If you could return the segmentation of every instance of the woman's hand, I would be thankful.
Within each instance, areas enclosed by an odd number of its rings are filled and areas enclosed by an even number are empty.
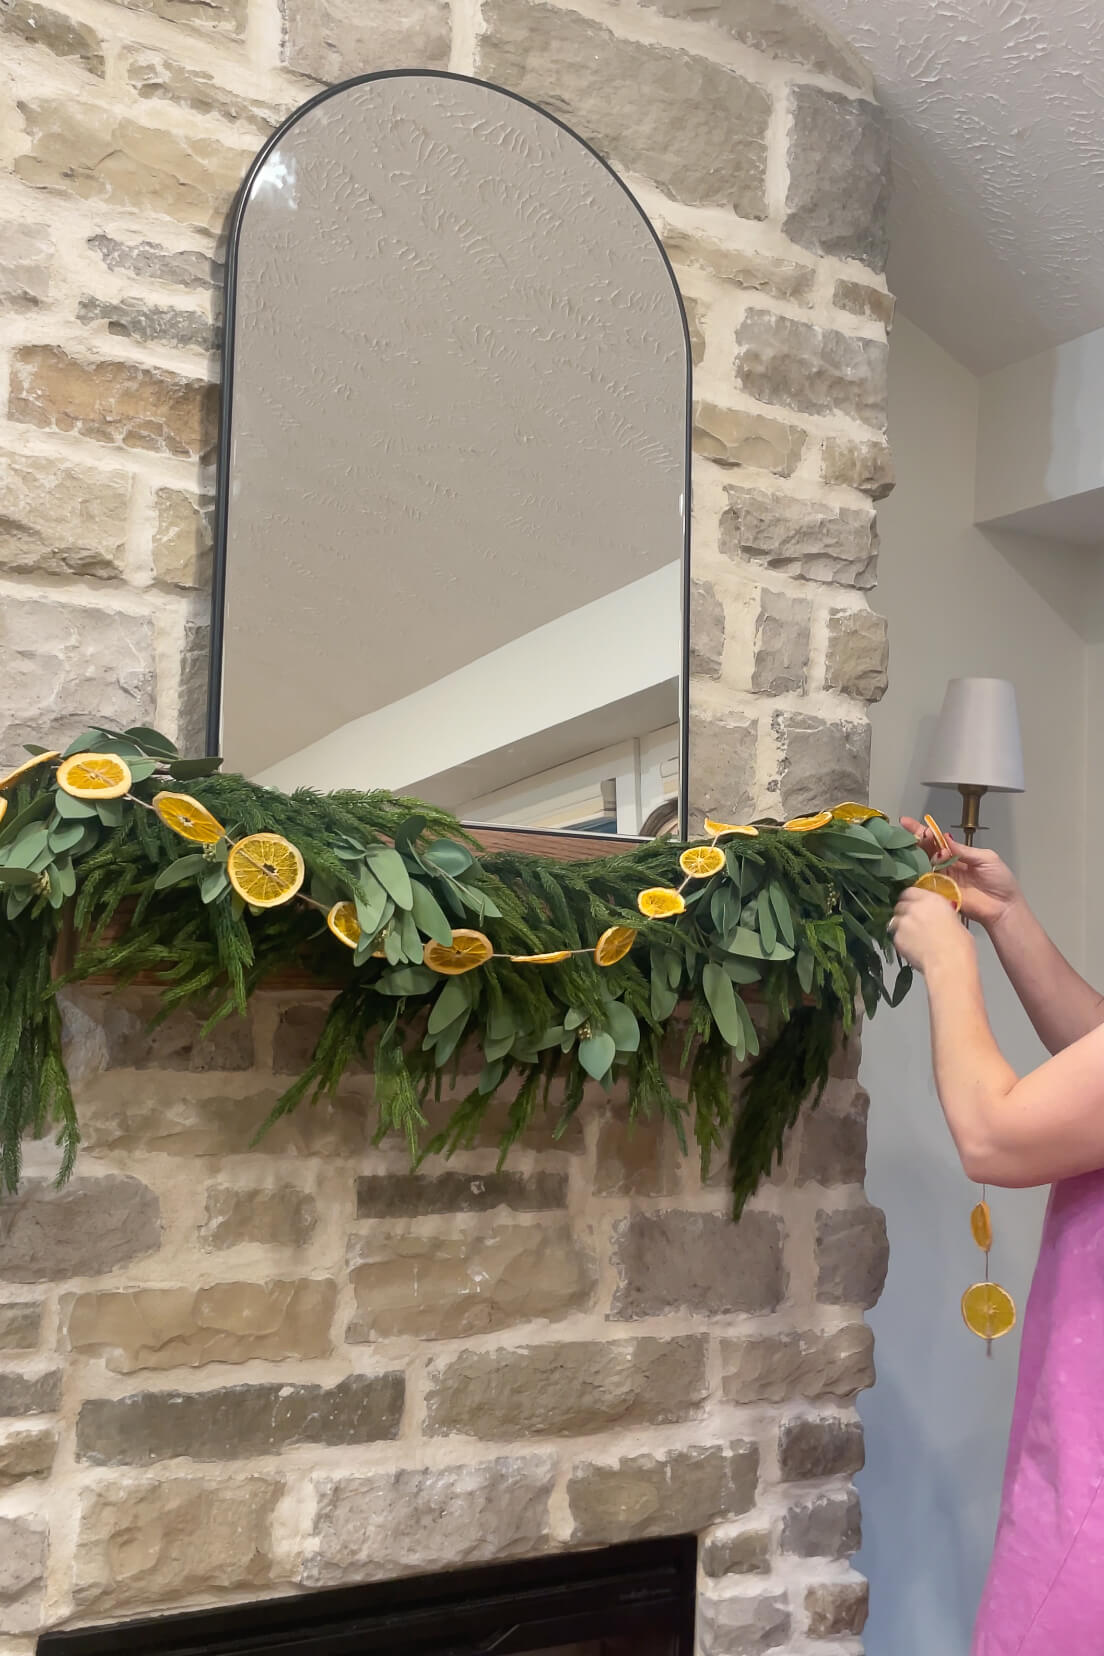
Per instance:
[[[890,923],[890,933],[897,952],[915,968],[925,974],[936,964],[964,962],[973,950],[973,943],[957,912],[949,901],[935,893],[912,887],[901,895]]]
[[[963,915],[975,921],[991,931],[1022,895],[1013,873],[995,852],[963,845],[946,835],[950,852],[959,860],[946,870],[959,886],[963,900]],[[902,826],[914,834],[924,851],[934,860],[940,855],[934,834],[923,824],[909,817],[902,817]]]

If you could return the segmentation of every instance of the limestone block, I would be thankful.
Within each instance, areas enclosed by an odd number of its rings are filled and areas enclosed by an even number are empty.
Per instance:
[[[685,1160],[674,1133],[668,1123],[655,1120],[630,1121],[627,1110],[614,1109],[603,1116],[599,1129],[596,1166],[593,1189],[597,1195],[623,1196],[672,1195],[679,1191]]]
[[[829,1212],[821,1210],[817,1213],[816,1232],[818,1280],[817,1297],[823,1303],[856,1305],[869,1311],[877,1302],[883,1289],[888,1265],[888,1243],[884,1213],[879,1208],[865,1205]]]
[[[830,1334],[808,1331],[722,1340],[721,1347],[723,1397],[733,1403],[781,1402],[798,1396],[812,1399],[829,1396],[847,1399],[874,1383],[873,1333],[864,1323],[854,1323]]]
[[[215,33],[241,37],[244,33],[248,9],[248,0],[121,0],[122,4],[170,22],[187,24]]]
[[[700,1563],[704,1574],[712,1578],[734,1575],[767,1574],[771,1567],[771,1537],[768,1529],[753,1529],[734,1535],[712,1536],[705,1540],[700,1550]]]
[[[356,1182],[357,1218],[366,1219],[422,1216],[443,1213],[484,1213],[503,1207],[519,1212],[540,1212],[567,1208],[567,1175],[553,1170],[522,1173],[508,1171],[475,1175],[453,1170],[434,1175],[389,1173],[359,1177]]]
[[[209,290],[221,284],[225,267],[207,253],[189,249],[171,249],[149,240],[128,244],[102,232],[89,237],[87,246],[97,253],[109,270],[137,276],[144,281],[154,282],[186,290]]]
[[[702,322],[703,313],[705,308],[701,300],[692,295],[683,295],[683,300],[691,346],[691,358],[694,366],[700,365],[705,356],[706,342]]]
[[[28,1479],[46,1477],[52,1469],[58,1446],[58,1435],[56,1431],[44,1428],[18,1431],[0,1437],[0,1490]]]
[[[805,1594],[805,1608],[808,1619],[808,1633],[811,1638],[820,1639],[861,1635],[865,1627],[869,1610],[869,1584],[864,1580],[817,1583],[808,1587]]]
[[[664,245],[673,264],[703,270],[737,286],[776,298],[806,305],[811,304],[815,273],[814,266],[789,260],[777,259],[728,247],[701,234],[663,224],[661,230]]]
[[[865,1178],[869,1096],[859,1088],[843,1086],[839,1082],[830,1084],[820,1105],[805,1114],[796,1177],[798,1185],[814,1182],[826,1185],[861,1184]]]
[[[70,1277],[92,1277],[107,1274],[156,1250],[161,1242],[160,1204],[156,1193],[134,1177],[111,1174],[100,1177],[76,1177],[60,1189],[42,1180],[26,1180],[19,1194],[0,1203],[0,1280],[24,1283],[60,1281]]]
[[[462,1338],[536,1320],[555,1321],[591,1305],[596,1283],[596,1264],[562,1218],[532,1226],[498,1224],[472,1235],[442,1237],[387,1233],[351,1238],[349,1251],[350,1277],[358,1310],[345,1335],[354,1344],[403,1334],[428,1339]]]
[[[354,1374],[334,1385],[254,1384],[192,1392],[168,1391],[137,1393],[118,1399],[93,1399],[82,1404],[77,1423],[77,1457],[98,1465],[144,1465],[183,1456],[199,1461],[231,1460],[274,1453],[303,1444],[338,1446],[393,1440],[398,1435],[405,1390],[404,1375],[398,1371],[373,1375]]]
[[[0,480],[0,571],[24,574],[67,575],[118,578],[124,572],[130,480],[125,472],[75,465],[54,458],[12,455],[3,462]]]
[[[176,727],[173,733],[179,750],[186,754],[203,754],[206,750],[206,728],[209,674],[210,628],[208,623],[190,620],[185,623],[180,666]]]
[[[0,311],[22,312],[35,310],[49,297],[54,255],[54,239],[47,224],[6,221],[0,227]]]
[[[861,1507],[858,1495],[852,1489],[835,1493],[816,1495],[794,1504],[784,1517],[781,1536],[782,1552],[802,1557],[846,1558],[858,1551],[862,1544]]]
[[[830,723],[807,713],[774,713],[772,724],[779,742],[781,762],[781,799],[784,816],[788,818],[844,800],[865,800],[869,783],[870,730],[866,723]]]
[[[290,69],[331,85],[372,68],[447,68],[450,54],[450,5],[444,0],[348,0],[280,0],[284,26],[283,60]]]
[[[547,1548],[549,1536],[549,1503],[555,1480],[556,1463],[551,1456],[503,1457],[471,1466],[408,1469],[360,1477],[319,1479],[315,1534],[317,1550],[306,1558],[301,1578],[305,1586],[326,1586],[465,1567],[481,1562],[531,1556]]]
[[[244,1244],[304,1248],[318,1225],[318,1209],[315,1197],[291,1184],[284,1183],[275,1187],[241,1187],[230,1185],[215,1185],[208,1190],[205,1222],[198,1234],[203,1246],[214,1251],[223,1251]]]
[[[62,1375],[58,1369],[35,1375],[30,1375],[8,1369],[0,1370],[0,1417],[19,1417],[37,1414],[55,1413],[60,1409]]]
[[[755,1656],[790,1645],[792,1621],[786,1598],[780,1595],[741,1595],[717,1600],[705,1596],[698,1603],[698,1646],[702,1656]]]
[[[876,104],[800,83],[793,88],[789,154],[789,174],[784,231],[799,245],[829,256],[859,260],[877,272],[884,270],[888,249],[888,217],[890,197],[890,143],[887,117]]]
[[[70,1349],[82,1356],[105,1356],[107,1369],[120,1373],[260,1360],[308,1360],[327,1356],[332,1348],[331,1329],[338,1290],[334,1281],[307,1279],[287,1281],[269,1279],[262,1282],[225,1282],[202,1288],[155,1288],[80,1294],[73,1299],[67,1318]]]
[[[155,704],[154,634],[151,619],[84,607],[53,598],[7,598],[0,611],[0,650],[6,667],[0,685],[0,763],[13,766],[26,756],[21,745],[30,742],[61,749],[92,722],[103,720],[124,725],[151,723]]]
[[[36,1632],[39,1628],[47,1559],[48,1533],[46,1525],[29,1516],[0,1517],[0,1633]]]
[[[0,33],[40,47],[60,58],[74,60],[90,74],[100,79],[105,75],[104,42],[95,30],[61,11],[33,0],[8,0],[0,10]]]
[[[668,1424],[694,1417],[707,1394],[705,1341],[688,1335],[680,1338],[551,1344],[467,1354],[431,1370],[427,1398],[427,1431],[435,1436],[458,1433],[493,1441],[532,1436],[572,1436],[637,1426]]]
[[[781,476],[791,476],[802,456],[808,436],[802,428],[743,410],[726,409],[710,403],[698,403],[695,407],[694,445],[696,453],[726,468],[745,467],[769,471]]]
[[[83,1490],[75,1565],[75,1602],[82,1610],[111,1616],[127,1607],[146,1608],[183,1599],[208,1599],[217,1592],[240,1592],[265,1586],[273,1577],[271,1528],[273,1512],[284,1488],[280,1481],[262,1476],[220,1480],[171,1476],[153,1483],[128,1481]]]
[[[611,1313],[615,1319],[630,1319],[665,1314],[676,1309],[703,1316],[772,1311],[781,1303],[787,1283],[782,1257],[783,1225],[778,1215],[749,1209],[735,1225],[726,1214],[677,1212],[637,1213],[617,1222],[613,1228],[612,1257],[618,1277]]]
[[[779,1434],[779,1475],[782,1482],[803,1481],[859,1472],[864,1464],[863,1430],[858,1420],[842,1420],[834,1416],[816,1418],[794,1417],[782,1423]]]
[[[208,590],[212,580],[214,499],[210,495],[197,496],[178,489],[160,488],[155,493],[155,521],[151,551],[155,576],[160,582],[188,590]]]
[[[880,700],[888,687],[889,646],[887,620],[867,610],[831,611],[828,622],[828,640],[824,686],[872,703]]]
[[[865,89],[871,74],[860,59],[809,16],[805,9],[786,0],[644,0],[645,4],[673,17],[709,23],[746,45],[779,60],[807,68]]]
[[[745,392],[763,402],[817,415],[844,414],[884,432],[886,422],[888,349],[884,342],[861,338],[773,312],[753,309],[746,312],[737,330],[736,383]]]
[[[308,1001],[287,1006],[280,1012],[273,1045],[273,1068],[278,1075],[299,1075],[310,1063],[325,1024],[330,1005]],[[362,1074],[371,1068],[358,1060],[353,1060],[346,1073],[350,1075]]]
[[[122,55],[127,81],[142,100],[166,101],[205,116],[213,115],[236,125],[244,124],[267,134],[292,110],[294,99],[282,105],[275,105],[231,91],[206,72],[189,67],[162,53],[143,50],[129,50]]]
[[[705,710],[692,705],[689,736],[689,794],[692,829],[706,815],[739,823],[750,820],[755,811],[758,746],[758,721],[735,711]]]
[[[873,287],[864,283],[847,280],[838,280],[835,285],[832,302],[836,308],[881,324],[888,329],[893,319],[895,304],[893,295],[880,288]]]
[[[42,1306],[37,1301],[0,1303],[0,1352],[34,1350],[41,1340]]]
[[[887,442],[877,439],[867,440],[830,436],[825,439],[821,459],[821,476],[826,483],[854,488],[876,500],[884,499],[892,492],[896,480],[892,452]]]
[[[128,362],[76,358],[55,346],[29,346],[15,352],[12,363],[10,418],[47,430],[75,434],[109,445],[153,452],[178,458],[203,459],[210,455],[215,445],[218,388],[206,382]]]
[[[754,560],[780,572],[813,581],[859,587],[873,586],[875,578],[874,514],[870,509],[841,507],[750,488],[730,487],[727,491],[728,505],[720,521],[720,551],[729,558]]]
[[[184,1157],[254,1154],[277,1157],[321,1157],[345,1159],[368,1151],[374,1124],[363,1100],[349,1095],[300,1110],[280,1120],[254,1144],[254,1138],[278,1101],[279,1090],[261,1086],[243,1096],[192,1093],[183,1079],[171,1087],[156,1081],[137,1089],[132,1078],[119,1077],[84,1100],[81,1123],[84,1145],[99,1150],[152,1152]]]
[[[252,155],[246,149],[238,150],[210,138],[173,133],[154,125],[144,125],[88,103],[43,97],[20,102],[29,148],[14,160],[15,175],[36,188],[60,190],[83,199],[100,201],[149,216],[164,217],[211,231],[220,230]]]
[[[573,1524],[572,1541],[579,1546],[602,1545],[652,1536],[701,1530],[711,1523],[749,1511],[755,1503],[759,1464],[758,1450],[753,1444],[736,1441],[723,1448],[716,1446],[672,1450],[659,1455],[628,1456],[610,1464],[578,1462],[569,1478],[567,1492]]]
[[[197,311],[152,305],[131,295],[118,300],[108,300],[85,294],[78,303],[77,320],[91,328],[102,328],[108,336],[128,338],[143,344],[163,345],[178,349],[212,352],[218,347],[218,333],[210,318]]]
[[[224,1019],[206,1036],[202,1036],[203,1018],[186,1009],[175,1011],[152,1031],[148,1026],[152,1008],[138,993],[115,996],[102,1004],[98,1021],[105,1037],[107,1069],[185,1071],[190,1073],[243,1072],[251,1069],[255,1061],[252,1029],[248,1020],[235,1017]]]
[[[644,175],[668,195],[685,204],[729,206],[742,218],[761,219],[766,215],[765,180],[770,99],[765,89],[708,59],[666,47],[619,39],[604,27],[540,0],[492,0],[484,8],[485,33],[477,39],[477,74],[525,96],[562,119],[624,173]]]
[[[755,628],[752,688],[756,693],[772,695],[804,691],[809,659],[812,606],[809,600],[765,587],[760,591],[760,606]]]
[[[704,678],[719,679],[722,671],[725,639],[725,609],[712,583],[696,579],[692,582],[690,612],[690,665],[692,673]]]

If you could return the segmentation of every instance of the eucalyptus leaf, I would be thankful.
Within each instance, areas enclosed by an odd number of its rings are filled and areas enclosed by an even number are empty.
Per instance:
[[[722,963],[724,971],[733,983],[745,985],[761,981],[762,975],[762,969],[751,961],[734,958],[730,958]]]
[[[745,1055],[746,1047],[745,1029],[736,1004],[736,997],[731,980],[722,967],[714,962],[708,962],[703,969],[702,985],[706,1000],[721,1036],[740,1059]]]
[[[452,944],[452,929],[446,916],[436,899],[426,886],[415,880],[412,884],[412,910],[414,921],[423,935],[447,947]]]
[[[62,907],[66,899],[59,873],[56,867],[49,867],[46,872],[49,885],[48,896],[50,907],[56,911]]]
[[[69,820],[87,820],[98,817],[97,808],[93,803],[76,798],[59,789],[51,802],[59,817]]]
[[[769,888],[771,905],[780,935],[786,944],[792,948],[795,943],[795,934],[792,911],[784,889],[776,881],[772,881]]]
[[[103,825],[110,828],[117,828],[122,826],[124,821],[124,804],[122,798],[112,800],[99,800],[95,802],[95,811]]]
[[[435,1042],[428,1035],[423,1049],[428,1051],[429,1045],[433,1045],[435,1063],[440,1069],[454,1053],[464,1033],[470,1018],[470,1011],[465,1011],[461,1016],[437,1035]]]
[[[892,1008],[899,1006],[912,986],[914,978],[913,968],[907,963],[902,965],[888,998],[888,1004]]]
[[[563,1021],[565,1030],[571,1031],[581,1027],[587,1020],[587,1013],[583,1010],[576,1008],[570,1008],[566,1014]]]
[[[102,751],[107,743],[113,739],[110,733],[101,729],[90,729],[83,732],[68,745],[61,757],[68,758],[80,753],[95,751]]]
[[[579,1062],[586,1073],[596,1080],[600,1080],[609,1070],[616,1056],[616,1045],[612,1036],[604,1032],[598,1032],[579,1042],[577,1050]]]
[[[399,908],[405,910],[412,908],[413,896],[410,875],[402,856],[391,847],[370,847],[366,854],[366,861],[373,875]]]
[[[406,996],[426,994],[440,983],[440,976],[425,967],[411,966],[404,966],[385,971],[381,975],[376,986],[380,993],[390,996]]]
[[[217,756],[198,759],[174,759],[168,766],[170,775],[176,780],[181,781],[195,780],[215,775],[221,768],[223,760]]]
[[[760,891],[757,902],[757,926],[765,955],[770,958],[777,943],[777,927],[770,898],[770,887],[764,886]]]
[[[204,904],[210,904],[216,901],[231,889],[228,877],[224,869],[220,867],[216,867],[200,881],[200,894]]]
[[[82,822],[64,820],[49,830],[49,845],[52,853],[59,854],[71,851],[82,844],[85,837],[85,827]]]
[[[495,1040],[508,1038],[512,1042],[518,1031],[519,1026],[509,1005],[501,1001],[491,1003],[486,1020],[487,1034]]]
[[[76,873],[71,860],[67,857],[63,857],[55,866],[64,900],[68,900],[76,895]]]
[[[634,1052],[639,1050],[641,1035],[638,1020],[628,1007],[622,1001],[612,1001],[605,1008],[603,1019],[608,1032],[613,1038],[618,1052]]]
[[[807,949],[801,949],[798,953],[796,963],[796,971],[800,987],[805,995],[809,995],[812,990],[816,963],[814,955]]]
[[[398,966],[406,963],[406,953],[402,943],[400,931],[393,924],[385,933],[383,939],[384,954],[389,964],[393,966]]]
[[[429,1034],[435,1036],[443,1030],[463,1013],[470,1010],[472,1002],[470,989],[462,976],[447,979],[430,1012],[427,1028]]]
[[[45,824],[39,823],[26,827],[12,843],[4,847],[4,860],[7,865],[29,869],[37,858],[44,852],[49,854],[49,830]]]
[[[737,892],[729,884],[722,884],[712,893],[710,905],[711,917],[716,931],[723,936],[738,925],[741,905]]]
[[[679,991],[672,988],[657,975],[652,975],[650,986],[650,1007],[653,1018],[658,1022],[664,1023],[672,1014],[679,1001]]]
[[[154,882],[154,889],[163,890],[175,885],[187,878],[205,874],[210,866],[201,854],[189,854],[177,860],[167,867],[161,870]]]
[[[178,750],[172,742],[160,732],[148,727],[128,727],[123,734],[139,745],[146,754],[161,760],[178,758]]]
[[[399,935],[404,957],[411,964],[421,964],[424,950],[422,939],[412,913],[408,911],[402,911],[399,921]]]
[[[160,762],[151,758],[133,759],[128,760],[128,768],[130,769],[133,782],[137,783],[145,781],[154,775],[158,768]]]
[[[9,921],[15,920],[33,903],[36,894],[35,885],[25,889],[21,888],[9,890],[6,901],[6,916]]]
[[[413,814],[405,819],[396,830],[394,837],[395,847],[400,853],[411,852],[427,824],[427,818],[420,814]]]
[[[5,817],[0,826],[0,847],[4,847],[15,842],[26,828],[33,823],[39,822],[51,815],[54,802],[52,794],[46,793],[38,796],[21,811],[9,817]]]
[[[725,952],[759,960],[765,957],[761,940],[755,932],[746,927],[739,927],[724,939]]]
[[[358,921],[363,932],[373,935],[381,928],[388,899],[386,892],[371,872],[364,869],[354,892],[354,900]]]
[[[736,995],[736,1002],[737,1011],[744,1026],[746,1056],[758,1056],[760,1049],[759,1035],[752,1018],[750,1010],[742,996]]]
[[[500,1083],[505,1073],[506,1067],[503,1056],[491,1061],[487,1062],[481,1071],[477,1085],[477,1093],[482,1097],[488,1096],[494,1092]]]
[[[483,1043],[484,1056],[489,1064],[505,1057],[510,1051],[516,1041],[516,1032],[512,1030],[507,1034],[495,1037],[485,1035]]]
[[[0,865],[0,885],[12,889],[32,889],[37,885],[39,877],[26,868]]]
[[[472,853],[465,847],[457,842],[442,838],[435,840],[421,852],[421,861],[430,863],[434,868],[454,877],[464,873],[470,868],[474,860]]]

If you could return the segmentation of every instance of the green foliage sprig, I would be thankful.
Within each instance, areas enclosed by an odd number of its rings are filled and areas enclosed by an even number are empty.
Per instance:
[[[238,1011],[274,972],[294,966],[338,988],[312,1060],[278,1103],[272,1119],[336,1090],[348,1065],[374,1045],[377,1139],[398,1132],[416,1159],[470,1145],[499,1090],[514,1090],[500,1150],[503,1158],[537,1115],[553,1110],[561,1134],[582,1102],[588,1078],[609,1091],[623,1078],[633,1119],[660,1116],[687,1150],[692,1135],[706,1172],[714,1152],[728,1142],[735,1215],[771,1168],[804,1101],[822,1094],[835,1041],[852,1028],[859,999],[871,1015],[881,1000],[897,1005],[911,981],[907,966],[888,988],[884,967],[897,961],[885,929],[898,895],[930,865],[909,834],[880,817],[860,824],[835,819],[805,834],[763,823],[758,836],[726,839],[722,869],[692,886],[682,915],[648,920],[636,910],[641,889],[679,883],[679,846],[663,840],[583,863],[505,851],[483,855],[455,819],[429,806],[381,792],[280,793],[218,771],[218,761],[184,759],[154,730],[85,731],[67,752],[113,753],[125,759],[134,780],[126,799],[76,800],[57,785],[54,762],[43,761],[9,788],[0,830],[0,1148],[3,1187],[17,1189],[23,1138],[55,1129],[63,1152],[60,1178],[70,1174],[81,1136],[61,1052],[61,1026],[51,969],[67,914],[80,945],[65,983],[110,973],[120,986],[151,974],[159,986],[159,1018],[184,1005],[204,1009],[208,1027]],[[284,835],[306,864],[305,902],[252,911],[226,879],[226,844],[187,849],[148,806],[179,782],[237,838],[262,831]],[[495,958],[462,976],[442,977],[423,964],[424,947],[474,923],[491,939]],[[482,1065],[478,1082],[428,1143],[424,1100],[473,1054]],[[354,903],[362,934],[354,952],[326,929],[323,911],[342,900]],[[624,959],[603,969],[591,953],[601,933],[614,926],[632,927],[637,939]],[[673,1021],[680,1022],[686,1100],[667,1085],[663,1048]],[[577,950],[557,966],[515,965],[509,955]],[[749,996],[765,1010],[765,1034],[750,1014]]]

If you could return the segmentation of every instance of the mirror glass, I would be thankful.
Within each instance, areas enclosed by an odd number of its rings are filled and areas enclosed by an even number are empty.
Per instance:
[[[494,87],[462,78],[414,71],[355,81],[308,104],[262,152],[243,190],[229,264],[227,396],[221,463],[211,740],[230,768],[280,788],[386,788],[444,805],[470,822],[634,835],[679,806],[688,499],[689,353],[682,304],[656,235],[627,189],[587,146],[542,111]]]

